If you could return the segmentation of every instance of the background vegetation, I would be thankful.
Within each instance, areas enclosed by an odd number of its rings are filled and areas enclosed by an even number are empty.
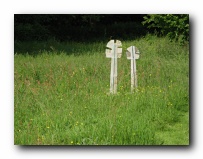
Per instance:
[[[120,14],[112,15],[104,15],[100,14],[96,15],[81,14],[53,15],[25,15],[17,14],[14,19],[15,23],[15,40],[20,41],[25,41],[42,40],[53,39],[61,41],[67,40],[74,41],[87,41],[104,40],[112,38],[120,38],[118,39],[131,38],[139,37],[142,35],[147,33],[141,22],[143,19],[143,15],[138,15],[134,14],[130,15],[125,14],[121,15]]]
[[[61,41],[68,40],[73,41],[90,41],[112,39],[117,39],[124,40],[129,39],[133,40],[149,33],[155,33],[162,36],[168,35],[171,40],[173,39],[177,40],[181,37],[182,42],[189,41],[189,14],[154,14],[150,15],[142,14],[97,14],[93,15],[85,14],[69,14],[57,15],[59,14],[52,15],[46,14],[42,15],[16,14],[14,18],[14,23],[15,41],[21,41],[46,40],[53,39]]]
[[[47,34],[46,39],[43,33],[51,30],[47,22],[45,30],[41,34],[24,39],[17,35],[20,33],[18,27],[22,24],[27,24],[27,20],[22,20],[25,16],[21,16],[21,21],[15,16],[15,32],[14,69],[14,83],[15,87],[14,92],[14,143],[18,145],[189,145],[189,46],[187,42],[183,45],[179,45],[176,41],[171,41],[169,37],[162,37],[148,34],[142,35],[138,39],[136,35],[130,39],[122,40],[123,53],[122,58],[118,59],[118,94],[109,96],[110,65],[110,59],[105,58],[105,46],[110,39],[98,36],[98,40],[93,41],[95,35],[85,41],[85,35],[83,40],[77,36],[73,36],[64,31],[64,36],[70,36],[69,40],[54,36],[54,38],[49,38],[49,36],[58,34]],[[137,60],[138,88],[136,92],[132,94],[130,92],[130,61],[126,59],[125,50],[132,45],[137,46],[141,53],[140,59]],[[110,25],[121,26],[125,30],[131,22],[115,22]],[[100,22],[102,17],[92,16],[95,25]],[[33,32],[27,31],[23,32],[22,35],[32,33],[38,28],[33,28]],[[83,23],[83,27],[89,26],[89,21]],[[51,17],[50,23],[56,15],[46,15]],[[124,39],[125,35],[120,34],[119,36]],[[29,25],[32,29],[33,22]],[[42,26],[42,21],[37,25]],[[80,28],[78,32],[84,32]],[[83,15],[78,15],[81,19]],[[77,19],[72,21],[76,23]]]
[[[189,41],[189,15],[185,14],[175,14],[177,15],[170,14],[164,15],[156,14],[152,14],[150,15],[144,16],[144,21],[142,22],[144,25],[148,25],[148,28],[153,28],[156,33],[160,35],[167,35],[170,39],[171,40],[175,39],[176,41],[180,40],[181,43],[183,43],[187,41]]]

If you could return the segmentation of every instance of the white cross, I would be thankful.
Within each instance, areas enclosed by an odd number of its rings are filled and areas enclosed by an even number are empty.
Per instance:
[[[117,40],[114,43],[114,40],[110,40],[107,44],[106,47],[109,49],[106,49],[106,56],[107,58],[111,58],[111,65],[110,82],[110,93],[116,94],[117,92],[117,58],[120,58],[122,54],[122,48],[118,48],[122,46],[121,41]]]
[[[135,46],[131,46],[127,48],[127,53],[126,51],[127,56],[128,57],[126,58],[131,60],[131,92],[133,92],[135,88],[136,86],[137,88],[137,82],[136,67],[136,59],[139,59],[139,55],[140,55],[139,51]]]

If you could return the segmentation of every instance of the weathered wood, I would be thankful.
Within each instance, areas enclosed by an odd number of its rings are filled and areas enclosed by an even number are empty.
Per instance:
[[[132,57],[132,52],[131,54],[132,51],[132,47],[134,46],[131,46],[127,48],[127,53],[126,51],[127,56],[127,59],[131,59]],[[134,55],[135,59],[139,59],[140,54],[138,49],[137,48],[136,46],[135,49],[135,57]]]
[[[116,48],[116,44],[114,43],[112,47],[112,51],[111,64],[111,70],[110,85],[110,93],[114,93],[113,94],[117,93],[117,57]]]
[[[111,58],[111,64],[110,81],[110,93],[114,94],[117,93],[117,58],[120,58],[122,54],[122,48],[117,48],[120,47],[122,45],[120,41],[118,40],[117,39],[115,43],[114,44],[114,40],[110,40],[107,44],[106,47],[108,47],[108,49],[106,49],[106,56],[107,58]]]
[[[117,58],[121,58],[122,52],[122,48],[118,48],[122,46],[121,42],[118,40],[117,39],[115,44],[114,41],[115,40],[111,40],[107,43],[106,48],[107,46],[106,53],[106,57],[109,58],[113,58],[114,57],[112,49],[114,46],[115,45],[116,45],[117,51],[116,50],[117,54]]]
[[[139,59],[139,51],[135,46],[131,46],[127,48],[127,53],[126,51],[127,59],[130,59],[131,61],[131,92],[134,92],[135,87],[137,87],[137,82],[136,67],[136,59]]]
[[[114,40],[111,40],[107,43],[106,47],[108,48],[112,48],[114,45]]]

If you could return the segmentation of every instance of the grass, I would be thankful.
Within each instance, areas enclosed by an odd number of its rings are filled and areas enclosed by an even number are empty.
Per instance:
[[[14,82],[15,86],[14,93],[14,144],[19,145],[189,145],[189,50],[188,46],[180,46],[174,42],[169,42],[168,38],[160,38],[149,35],[138,40],[130,41],[122,41],[123,47],[123,52],[122,56],[118,61],[118,93],[115,95],[109,95],[110,70],[110,59],[105,57],[105,47],[107,42],[93,43],[83,43],[47,41],[43,43],[27,42],[15,44],[14,67]],[[125,51],[130,45],[134,45],[138,47],[141,53],[140,59],[137,62],[138,86],[137,92],[130,94],[130,62],[126,57]]]

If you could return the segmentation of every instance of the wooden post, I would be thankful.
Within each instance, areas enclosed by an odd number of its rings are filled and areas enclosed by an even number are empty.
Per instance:
[[[110,93],[111,93],[115,94],[117,91],[117,59],[116,46],[114,42],[112,49],[113,57],[112,55],[111,62],[111,67],[110,82]]]
[[[117,39],[115,43],[114,40],[110,40],[107,44],[107,46],[105,46],[109,49],[106,49],[106,56],[107,58],[111,58],[111,64],[110,81],[110,93],[115,94],[117,93],[117,58],[120,58],[122,53],[122,48],[117,48],[120,47],[122,45],[120,41],[118,40]]]
[[[131,46],[127,48],[127,53],[126,51],[127,56],[128,57],[126,58],[131,60],[131,92],[134,92],[134,89],[137,88],[137,81],[136,66],[136,59],[139,59],[139,51],[135,46]]]

